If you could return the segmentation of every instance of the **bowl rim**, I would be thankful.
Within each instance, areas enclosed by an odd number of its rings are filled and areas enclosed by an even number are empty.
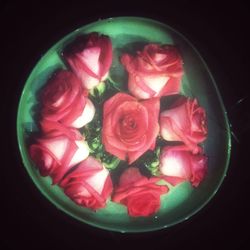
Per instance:
[[[231,133],[230,124],[227,116],[227,112],[222,99],[215,80],[208,66],[203,58],[199,52],[189,40],[184,35],[174,28],[162,22],[150,18],[134,16],[120,16],[116,17],[113,17],[101,19],[87,24],[82,25],[70,32],[65,35],[58,40],[50,47],[46,51],[43,56],[38,59],[33,65],[31,69],[28,73],[22,89],[21,96],[19,97],[17,117],[16,123],[17,139],[19,150],[21,156],[22,162],[26,170],[37,188],[43,195],[47,199],[56,207],[71,217],[82,223],[82,222],[95,227],[106,230],[124,233],[132,233],[149,232],[159,230],[173,226],[187,220],[188,219],[199,212],[203,208],[204,208],[215,195],[222,184],[226,176],[229,167],[231,152]],[[206,198],[206,200],[190,212],[189,212],[188,216],[183,216],[171,223],[169,223],[163,226],[161,225],[153,225],[149,227],[145,228],[135,229],[131,229],[131,228],[123,230],[119,227],[112,227],[101,224],[96,223],[85,219],[71,212],[66,209],[51,197],[42,187],[41,183],[36,181],[31,171],[27,165],[28,165],[29,160],[26,153],[24,152],[22,136],[22,131],[20,121],[22,116],[23,110],[22,105],[23,107],[25,93],[27,84],[37,64],[41,62],[45,56],[63,40],[66,40],[73,35],[72,34],[80,29],[97,24],[97,23],[110,21],[122,20],[127,21],[142,21],[147,22],[154,23],[159,26],[161,26],[174,32],[180,37],[191,47],[203,64],[210,78],[219,101],[221,109],[223,113],[223,117],[225,124],[226,128],[226,132],[227,150],[225,160],[224,169],[221,177],[214,189],[214,192]]]

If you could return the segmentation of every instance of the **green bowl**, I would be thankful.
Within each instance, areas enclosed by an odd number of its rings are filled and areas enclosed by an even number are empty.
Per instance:
[[[190,42],[182,35],[169,26],[153,20],[136,17],[118,17],[98,21],[82,27],[70,33],[49,49],[37,63],[26,81],[19,104],[17,119],[17,133],[19,146],[24,166],[34,183],[47,199],[64,212],[78,220],[96,227],[114,231],[127,232],[139,232],[152,231],[168,227],[188,219],[206,205],[215,194],[222,182],[226,174],[229,162],[231,145],[230,130],[228,121],[223,103],[215,82],[206,64],[200,55]],[[38,130],[34,121],[34,108],[37,104],[37,93],[54,71],[59,68],[66,68],[61,56],[62,49],[78,35],[89,33],[94,31],[105,34],[111,37],[114,50],[114,58],[110,74],[114,81],[122,81],[123,70],[119,63],[120,48],[125,46],[136,50],[136,46],[150,42],[173,44],[179,48],[184,61],[184,75],[182,85],[182,93],[189,96],[194,96],[198,98],[199,102],[207,111],[208,123],[208,137],[203,146],[205,151],[209,158],[208,174],[198,188],[192,188],[190,184],[185,182],[171,189],[169,193],[161,197],[161,209],[154,216],[143,218],[128,217],[125,206],[109,201],[106,207],[95,212],[77,205],[68,198],[58,186],[51,186],[51,178],[41,176],[29,157],[27,143],[30,133]]]

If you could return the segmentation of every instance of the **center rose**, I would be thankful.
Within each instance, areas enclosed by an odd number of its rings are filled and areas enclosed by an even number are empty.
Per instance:
[[[119,93],[109,99],[104,103],[103,120],[102,141],[105,147],[106,151],[116,156],[122,160],[128,159],[128,163],[131,164],[149,149],[154,149],[156,137],[159,131],[159,127],[158,120],[160,104],[158,98],[154,98],[140,102],[135,98],[127,94]]]

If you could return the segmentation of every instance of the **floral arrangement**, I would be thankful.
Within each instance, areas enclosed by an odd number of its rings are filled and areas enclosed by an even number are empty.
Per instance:
[[[200,144],[207,138],[206,111],[199,105],[197,100],[180,94],[181,83],[184,72],[182,58],[177,48],[172,45],[163,45],[154,43],[148,44],[133,54],[123,53],[120,59],[128,79],[126,85],[115,82],[109,77],[109,71],[112,65],[113,52],[111,39],[107,36],[95,32],[78,37],[63,50],[62,56],[69,69],[58,69],[49,79],[44,88],[40,91],[39,100],[41,104],[39,123],[41,133],[37,136],[29,147],[29,155],[42,176],[50,176],[54,185],[59,185],[67,196],[77,204],[95,211],[106,206],[109,200],[125,205],[130,216],[149,216],[157,212],[161,205],[161,195],[169,192],[169,185],[175,186],[184,181],[188,181],[196,188],[204,178],[207,171],[207,158]]]

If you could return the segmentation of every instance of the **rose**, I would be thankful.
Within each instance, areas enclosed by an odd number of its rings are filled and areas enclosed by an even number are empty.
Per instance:
[[[89,35],[77,37],[77,39],[65,49],[63,55],[66,60],[73,71],[81,80],[85,88],[90,89],[95,87],[102,81],[107,77],[109,69],[111,65],[112,61],[112,46],[111,41],[109,37],[104,35],[100,35],[97,33],[90,33]]]
[[[173,94],[177,94],[180,90],[181,78],[183,74],[182,60],[180,55],[176,47],[169,45],[148,44],[144,47],[143,51],[138,51],[136,56],[134,56],[127,54],[122,55],[121,60],[122,63],[125,67],[129,74],[129,78],[128,85],[129,91],[136,97],[140,99],[145,99],[158,96],[165,96]]]
[[[85,125],[90,122],[93,118],[95,113],[95,109],[93,104],[87,97],[87,91],[83,89],[80,81],[72,72],[65,70],[58,70],[52,77],[44,88],[41,93],[41,99],[42,109],[41,114],[43,119],[51,121],[58,121],[64,125],[79,128]]]
[[[160,206],[160,196],[163,194],[168,192],[167,186],[158,185],[156,184],[160,179],[156,177],[147,178],[141,175],[138,169],[133,167],[130,167],[121,175],[118,186],[115,190],[115,192],[112,198],[113,201],[126,205],[130,216],[149,216],[153,214],[159,210]]]
[[[149,149],[154,149],[155,145],[156,137],[159,131],[158,119],[159,111],[159,98],[154,98],[139,102],[133,97],[124,93],[118,93],[113,96],[104,103],[103,118],[102,141],[106,151],[118,157],[119,159],[124,160],[128,159],[129,165],[133,162]]]
[[[193,186],[197,187],[204,178],[207,171],[207,156],[204,155],[201,148],[199,148],[200,153],[194,155],[185,144],[180,146],[166,146],[161,150],[160,161],[160,172],[164,175],[164,179],[173,185],[176,185],[184,181],[190,181]]]
[[[61,180],[68,170],[86,158],[89,154],[89,149],[87,144],[84,139],[79,132],[75,129],[69,128],[71,129],[64,128],[64,130],[62,126],[49,131],[43,135],[39,138],[37,138],[35,143],[30,146],[29,150],[30,156],[39,170],[42,176],[50,176],[52,179],[54,184],[58,183]]]
[[[198,152],[198,148],[197,144],[202,142],[206,139],[207,135],[207,126],[206,113],[204,109],[199,105],[196,99],[185,98],[181,98],[175,102],[168,110],[164,111],[160,114],[160,131],[161,135],[165,140],[170,141],[181,141],[185,143],[194,153]]]
[[[76,203],[79,205],[87,207],[95,210],[96,209],[105,207],[107,199],[110,195],[113,188],[111,179],[108,171],[99,161],[92,157],[88,157],[88,158],[80,163],[75,170],[71,172],[61,181],[60,185],[64,190],[65,194],[69,197]]]

